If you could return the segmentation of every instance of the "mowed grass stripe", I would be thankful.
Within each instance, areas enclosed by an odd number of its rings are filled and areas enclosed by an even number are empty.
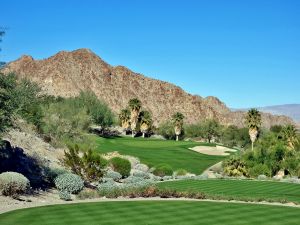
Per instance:
[[[173,189],[184,192],[189,191],[202,192],[207,194],[216,195],[220,195],[230,197],[259,198],[264,198],[276,200],[285,200],[300,203],[300,184],[295,184],[279,182],[262,181],[240,180],[182,180],[180,181],[173,181],[160,183],[158,186],[161,188]]]
[[[187,170],[192,173],[201,174],[204,170],[225,158],[224,156],[212,156],[201,154],[188,149],[200,145],[208,145],[204,143],[200,143],[180,141],[178,142],[174,141],[158,140],[138,138],[119,137],[113,138],[103,138],[94,136],[90,138],[97,144],[96,150],[102,153],[117,151],[121,154],[134,156],[139,158],[142,162],[150,166],[155,166],[161,163],[166,163],[173,167],[174,170],[182,168]]]
[[[231,225],[251,225],[255,224],[274,225],[300,225],[300,209],[298,208],[272,206],[228,203],[185,201],[131,201],[129,202],[112,202],[90,203],[66,205],[59,205],[19,210],[0,215],[0,225],[70,225],[99,225],[104,224],[149,225],[175,224],[186,225],[208,225],[222,225],[226,224]]]

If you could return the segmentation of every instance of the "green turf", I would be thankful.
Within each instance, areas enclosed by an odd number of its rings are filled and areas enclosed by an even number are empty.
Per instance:
[[[295,184],[279,182],[262,181],[240,180],[182,180],[180,181],[175,181],[159,183],[160,188],[174,189],[180,191],[197,191],[202,192],[207,194],[225,196],[229,197],[256,198],[265,198],[273,200],[285,200],[293,202],[300,203],[300,184]]]
[[[173,141],[157,140],[151,139],[119,137],[117,138],[102,138],[98,137],[100,138],[96,138],[97,150],[103,153],[114,151],[117,151],[121,154],[131,155],[137,157],[144,163],[150,166],[155,166],[161,163],[166,163],[173,167],[174,170],[182,168],[187,170],[189,172],[197,174],[201,174],[205,169],[214,164],[224,159],[224,157],[218,156],[211,156],[198,153],[188,149],[195,146],[200,145],[200,143],[180,141],[179,142]]]
[[[300,208],[257,205],[230,203],[202,202],[190,201],[137,201],[135,202],[113,202],[91,203],[51,206],[19,210],[0,215],[0,225],[123,225],[163,225],[167,224],[174,225],[259,225],[300,225]]]

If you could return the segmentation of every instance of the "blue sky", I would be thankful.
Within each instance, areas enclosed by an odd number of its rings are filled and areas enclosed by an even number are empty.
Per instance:
[[[0,18],[0,26],[7,28],[7,33],[1,45],[0,61],[10,61],[16,59],[24,54],[32,55],[36,59],[46,58],[61,50],[72,50],[80,48],[89,48],[110,64],[115,65],[124,65],[136,72],[155,78],[171,82],[182,87],[185,91],[203,96],[217,96],[229,106],[235,108],[270,105],[289,103],[300,103],[300,0],[282,0],[180,0],[140,0],[78,1],[48,0],[32,1],[2,0],[0,4],[1,9]]]

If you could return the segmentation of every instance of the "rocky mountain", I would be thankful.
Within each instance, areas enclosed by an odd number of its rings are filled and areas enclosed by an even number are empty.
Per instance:
[[[21,78],[27,78],[39,84],[46,93],[53,95],[66,97],[78,95],[81,90],[92,90],[98,97],[102,99],[117,113],[128,104],[129,99],[137,97],[142,101],[143,107],[149,110],[152,114],[156,125],[169,119],[174,112],[179,111],[185,115],[185,122],[192,123],[208,118],[214,118],[223,124],[233,124],[239,126],[243,125],[244,112],[232,112],[225,104],[215,97],[208,97],[204,98],[187,93],[179,87],[167,82],[149,78],[130,70],[123,66],[112,66],[103,61],[102,59],[88,49],[81,49],[70,52],[62,51],[49,58],[41,60],[35,60],[30,56],[23,56],[18,60],[8,63],[2,72],[6,74],[10,72],[14,72]],[[263,126],[268,127],[275,124],[284,124],[293,122],[290,118],[283,116],[274,116],[270,114],[263,114]]]
[[[272,113],[270,114],[279,115],[283,115],[287,116],[300,123],[300,104],[286,104],[284,105],[279,105],[263,107],[258,108],[263,112]]]

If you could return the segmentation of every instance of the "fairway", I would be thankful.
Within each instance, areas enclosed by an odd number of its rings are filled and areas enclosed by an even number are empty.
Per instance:
[[[298,184],[287,183],[279,182],[261,181],[241,180],[183,180],[179,181],[165,182],[158,184],[160,188],[174,189],[180,191],[197,191],[202,192],[208,194],[228,197],[251,198],[265,198],[275,200],[287,200],[287,201],[300,203],[300,185]]]
[[[133,225],[162,225],[166,224],[191,225],[252,225],[256,224],[273,225],[299,225],[300,221],[300,208],[272,206],[230,203],[226,203],[187,201],[128,201],[126,202],[113,202],[91,203],[86,203],[66,205],[58,205],[43,207],[19,210],[0,215],[0,225],[90,225],[116,225],[120,224]]]
[[[189,172],[197,174],[200,174],[206,169],[210,166],[224,159],[224,157],[220,156],[213,156],[201,154],[188,149],[189,148],[201,145],[208,145],[204,143],[200,143],[180,141],[179,142],[173,141],[159,140],[149,139],[121,137],[111,138],[105,138],[97,137],[96,140],[97,146],[97,150],[103,153],[117,151],[121,154],[134,156],[139,158],[141,162],[150,166],[155,166],[161,163],[166,163],[170,165],[174,170],[182,168],[187,170]]]

